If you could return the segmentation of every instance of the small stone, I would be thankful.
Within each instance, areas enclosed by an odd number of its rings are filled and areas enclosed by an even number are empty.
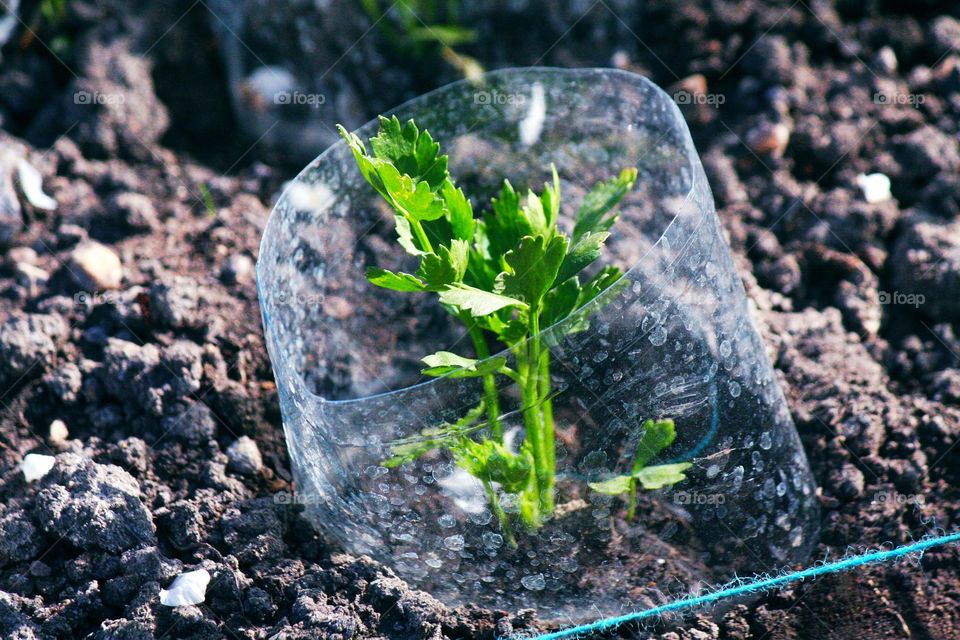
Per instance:
[[[345,298],[338,296],[329,296],[324,299],[322,307],[324,314],[336,320],[344,320],[350,317],[354,314],[354,309],[352,304]]]
[[[52,468],[56,460],[54,456],[39,454],[26,454],[20,467],[27,482],[33,482],[45,476]]]
[[[65,423],[61,419],[57,419],[52,421],[49,428],[49,441],[54,444],[63,444],[69,439],[69,432]]]
[[[895,53],[890,46],[884,46],[879,50],[874,58],[874,66],[883,73],[889,75],[896,73],[898,66],[898,61]]]
[[[856,178],[856,182],[863,194],[865,201],[870,204],[875,204],[885,202],[891,200],[891,182],[888,176],[881,173],[873,173],[871,174],[859,174]]]
[[[122,192],[112,197],[108,205],[109,210],[116,219],[134,230],[143,231],[149,231],[159,227],[159,218],[155,207],[149,197],[139,193],[131,192]]]
[[[9,384],[30,373],[40,374],[44,369],[43,365],[51,364],[57,352],[57,343],[69,333],[69,326],[61,316],[52,314],[26,314],[14,312],[0,326],[0,383]]]
[[[207,442],[215,437],[217,429],[216,420],[211,410],[203,402],[192,402],[178,413],[165,416],[161,422],[162,434],[166,434],[192,444],[198,444]]]
[[[254,262],[250,257],[241,253],[230,255],[224,262],[221,272],[221,278],[226,284],[245,283],[251,280],[255,270]]]
[[[71,363],[66,363],[45,376],[43,380],[50,392],[56,399],[65,404],[70,404],[76,401],[83,385],[83,375],[78,365]]]
[[[205,568],[181,574],[174,581],[169,589],[160,589],[160,604],[173,607],[195,605],[205,602],[206,589],[210,581],[210,574]]]
[[[37,252],[30,247],[24,246],[11,248],[6,254],[5,259],[5,263],[14,267],[20,263],[35,265],[38,258]]]
[[[241,474],[251,476],[256,474],[261,470],[263,463],[261,454],[255,441],[247,436],[242,436],[233,443],[227,450],[227,456],[229,460],[229,468]]]
[[[954,51],[960,49],[960,22],[955,18],[948,15],[943,15],[934,20],[930,28],[929,38],[934,54],[939,57],[950,51]]]
[[[763,122],[749,131],[746,136],[746,143],[754,152],[760,155],[769,155],[781,158],[789,142],[790,136],[790,129],[785,123],[779,123]]]
[[[123,275],[122,265],[119,257],[111,248],[93,241],[83,243],[74,249],[70,257],[70,270],[71,274],[80,286],[92,291],[107,289],[115,289],[120,286]]]
[[[16,264],[14,268],[14,278],[18,284],[28,290],[30,297],[38,295],[46,285],[49,280],[49,273],[42,269],[25,262],[21,262]]]

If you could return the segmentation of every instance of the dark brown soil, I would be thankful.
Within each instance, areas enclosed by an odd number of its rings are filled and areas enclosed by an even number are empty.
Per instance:
[[[241,132],[228,104],[225,65],[217,49],[218,20],[207,15],[207,3],[159,3],[70,0],[62,21],[40,20],[36,2],[24,2],[24,18],[0,61],[0,606],[0,636],[7,638],[486,638],[541,628],[532,613],[444,607],[369,560],[346,556],[322,543],[283,494],[291,489],[276,394],[262,336],[251,267],[271,202],[299,163]],[[478,26],[480,42],[463,48],[489,67],[512,65],[620,66],[647,74],[662,86],[700,96],[683,107],[710,178],[719,211],[823,496],[823,528],[818,557],[958,527],[960,405],[960,6],[948,1],[740,1],[548,3],[532,0],[509,3]],[[668,640],[960,639],[960,551],[953,547],[927,552],[921,562],[865,569],[780,590],[722,612],[622,632],[622,636]],[[329,45],[346,119],[363,119],[456,76],[451,68],[431,60],[438,76],[394,53],[361,13],[344,0]],[[106,245],[121,259],[120,287],[95,297],[72,255],[88,238]],[[156,595],[177,573],[202,564],[213,576],[202,606],[161,607]],[[50,212],[28,203],[14,176],[21,158],[35,166],[58,207]],[[18,469],[26,453],[61,454],[54,473],[28,485]],[[893,200],[867,204],[855,176],[874,171],[891,178]],[[264,28],[281,28],[285,9],[261,8]],[[354,313],[348,299],[325,304],[327,315]],[[67,440],[50,437],[54,419],[67,425]],[[276,2],[309,15],[313,2]],[[108,97],[93,104],[76,98],[83,93]]]

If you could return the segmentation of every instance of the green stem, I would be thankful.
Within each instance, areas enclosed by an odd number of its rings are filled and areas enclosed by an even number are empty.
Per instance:
[[[541,485],[541,504],[544,512],[549,515],[553,514],[554,506],[555,470],[555,457],[556,453],[555,432],[552,407],[551,392],[551,382],[549,362],[549,349],[544,349],[540,355],[539,368],[539,396],[543,428],[542,437],[543,452],[545,457],[544,466],[548,471],[546,482]]]
[[[637,495],[637,481],[635,478],[631,478],[629,482],[629,488],[628,507],[626,517],[627,521],[632,521],[635,516]]]
[[[419,242],[423,251],[430,253],[434,253],[432,245],[429,240],[424,229],[418,220],[408,216],[407,218],[411,225],[411,229]]]
[[[482,376],[486,406],[492,439],[500,443],[503,443],[503,428],[499,418],[500,414],[499,397],[495,379],[493,374]],[[461,315],[461,319],[465,323],[474,346],[475,353],[478,360],[489,358],[490,354],[486,340],[479,326],[468,315]]]
[[[528,355],[522,347],[514,350],[516,357],[520,380],[521,402],[525,431],[525,444],[534,460],[534,467],[528,486],[523,489],[520,502],[522,518],[529,528],[539,528],[541,519],[540,514],[539,484],[540,466],[540,432],[538,414],[536,407],[536,377],[531,374],[531,368]],[[534,380],[533,391],[531,394],[531,378]]]
[[[486,480],[482,482],[490,504],[500,523],[505,538],[513,549],[518,547],[510,525],[507,515],[501,505],[498,497],[490,481]]]
[[[526,413],[527,434],[531,441],[537,479],[539,509],[540,515],[552,515],[554,508],[554,472],[552,451],[554,447],[552,429],[547,426],[542,405],[543,397],[549,395],[549,378],[541,382],[542,358],[539,319],[539,308],[533,306],[529,311],[529,331],[528,352],[526,364],[527,382],[524,404],[527,408]],[[541,395],[542,389],[546,389],[546,394]]]

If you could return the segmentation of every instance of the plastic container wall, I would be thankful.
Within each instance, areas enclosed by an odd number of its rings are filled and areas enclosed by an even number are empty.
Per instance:
[[[395,114],[428,129],[449,156],[451,173],[481,211],[504,180],[539,189],[554,162],[561,178],[564,228],[587,188],[629,166],[639,168],[637,188],[624,199],[605,257],[627,271],[621,280],[577,314],[543,331],[540,339],[551,347],[553,410],[556,423],[556,512],[538,529],[523,528],[510,495],[500,494],[516,535],[516,547],[508,543],[479,482],[440,450],[393,469],[382,464],[396,443],[415,441],[423,431],[457,420],[478,403],[483,390],[479,379],[421,379],[419,359],[441,348],[473,356],[458,324],[429,296],[377,289],[362,276],[367,266],[414,270],[395,240],[390,213],[364,181],[346,144],[334,145],[308,166],[280,199],[267,225],[258,262],[260,300],[299,499],[322,531],[352,553],[368,554],[392,567],[400,576],[449,604],[473,603],[505,609],[536,607],[543,620],[578,621],[657,603],[739,574],[774,570],[805,558],[814,541],[818,512],[810,470],[723,237],[707,181],[685,123],[669,96],[641,76],[610,70],[527,69],[492,72],[478,86],[462,81],[396,108]],[[639,495],[635,517],[626,518],[623,497],[596,493],[588,485],[628,471],[646,419],[672,418],[677,438],[654,462],[692,462],[685,481]],[[515,383],[499,376],[507,440],[515,449],[525,436]],[[377,131],[373,122],[357,132],[365,140]]]

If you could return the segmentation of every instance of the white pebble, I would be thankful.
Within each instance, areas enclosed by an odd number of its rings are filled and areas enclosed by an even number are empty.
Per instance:
[[[69,437],[68,429],[65,423],[59,419],[52,421],[49,428],[49,440],[53,443],[62,443],[67,441]]]
[[[32,482],[41,478],[47,474],[55,464],[55,457],[41,454],[26,454],[21,465],[21,469],[27,482]]]
[[[122,264],[117,253],[110,248],[97,242],[90,241],[81,244],[71,253],[70,262],[70,273],[81,286],[93,291],[119,288],[123,275]]]
[[[881,173],[873,173],[871,174],[860,174],[856,177],[856,181],[863,194],[864,198],[867,203],[873,204],[885,202],[891,199],[891,182],[888,176]]]
[[[42,185],[42,176],[36,168],[24,159],[20,159],[17,164],[18,178],[23,194],[32,206],[38,209],[53,211],[57,208],[57,201],[43,192]]]
[[[173,607],[194,605],[203,603],[205,599],[205,592],[210,580],[210,573],[205,569],[197,569],[180,575],[174,580],[169,589],[160,589],[160,604]]]

